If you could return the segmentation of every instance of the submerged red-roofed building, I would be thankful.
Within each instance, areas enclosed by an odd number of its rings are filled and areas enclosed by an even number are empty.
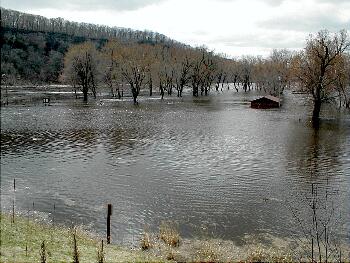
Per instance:
[[[251,101],[251,108],[262,109],[274,108],[278,108],[281,106],[280,99],[276,97],[269,95],[262,97],[255,100]]]

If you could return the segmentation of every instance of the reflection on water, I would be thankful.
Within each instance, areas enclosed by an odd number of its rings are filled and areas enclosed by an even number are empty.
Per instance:
[[[300,204],[300,196],[308,193],[313,182],[321,186],[327,183],[338,193],[335,198],[343,215],[340,234],[344,239],[349,229],[349,219],[350,159],[350,122],[348,114],[342,114],[339,119],[326,118],[316,131],[306,119],[309,104],[287,93],[283,109],[265,110],[249,109],[249,101],[258,95],[253,93],[245,94],[230,91],[201,98],[174,98],[163,100],[142,98],[138,108],[128,101],[104,100],[97,103],[93,101],[86,105],[71,99],[56,100],[51,106],[45,107],[38,103],[5,107],[1,111],[1,191],[2,209],[9,209],[12,201],[12,179],[17,178],[16,205],[18,210],[27,211],[35,202],[35,209],[60,222],[91,225],[95,231],[104,235],[106,204],[111,202],[114,206],[112,240],[125,243],[136,241],[146,224],[155,229],[162,220],[175,220],[181,227],[182,235],[186,237],[196,236],[205,230],[208,235],[239,242],[244,235],[266,233],[282,237],[291,235],[298,230],[286,203],[308,206],[307,202]],[[57,211],[52,215],[54,203]]]

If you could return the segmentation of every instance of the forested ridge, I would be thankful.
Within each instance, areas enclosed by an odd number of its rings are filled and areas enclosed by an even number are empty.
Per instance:
[[[184,45],[165,36],[156,32],[133,30],[129,28],[113,27],[68,21],[61,18],[53,18],[49,19],[41,16],[23,13],[18,11],[1,8],[1,75],[6,74],[9,84],[37,83],[57,83],[59,80],[59,76],[63,68],[63,59],[65,54],[70,46],[88,41],[94,42],[99,50],[110,38],[117,38],[119,41],[127,43],[142,43],[184,46]]]
[[[70,45],[83,42],[87,39],[83,37],[68,36],[67,34],[44,32],[36,32],[24,30],[19,30],[8,28],[2,28],[1,33],[1,74],[6,74],[8,77],[8,84],[19,84],[30,83],[34,84],[39,83],[54,83],[58,82],[59,75],[63,67],[63,61],[64,55],[67,51]]]

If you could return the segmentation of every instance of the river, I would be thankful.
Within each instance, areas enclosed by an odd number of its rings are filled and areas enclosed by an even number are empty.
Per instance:
[[[310,104],[303,95],[286,91],[283,97],[283,104],[280,109],[260,110],[250,108],[250,101],[260,95],[255,91],[245,93],[233,91],[211,92],[210,96],[194,98],[187,92],[183,98],[167,97],[162,101],[157,97],[140,96],[138,106],[133,105],[129,97],[122,100],[104,98],[84,104],[81,99],[75,100],[73,94],[62,92],[47,92],[43,94],[24,89],[9,92],[9,96],[16,96],[22,99],[1,108],[1,207],[3,211],[11,211],[14,198],[16,211],[27,214],[35,213],[51,221],[68,225],[84,225],[105,236],[107,203],[113,204],[112,225],[112,242],[124,244],[136,244],[145,227],[155,231],[162,220],[170,220],[177,223],[182,236],[190,238],[203,235],[239,242],[247,235],[267,234],[283,238],[300,235],[302,230],[295,217],[299,217],[305,226],[312,221],[309,204],[312,184],[316,186],[320,198],[327,192],[329,202],[334,205],[337,221],[335,235],[349,243],[350,213],[350,112],[339,112],[334,106],[325,105],[319,128],[315,129],[310,122]],[[46,96],[51,96],[50,106],[44,106],[41,99]],[[16,190],[14,195],[13,188],[14,177],[16,181]]]

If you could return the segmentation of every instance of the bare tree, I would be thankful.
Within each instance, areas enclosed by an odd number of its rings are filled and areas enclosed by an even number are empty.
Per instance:
[[[213,58],[212,53],[207,53],[207,57],[203,62],[203,76],[201,84],[201,94],[202,92],[202,95],[204,90],[204,94],[207,96],[211,88],[211,86],[215,79],[215,74],[217,67],[217,65]]]
[[[249,91],[251,89],[252,79],[252,73],[256,58],[252,56],[245,56],[241,61],[241,74],[240,72],[242,83],[243,81],[243,89],[246,93],[248,88]]]
[[[301,243],[305,249],[304,253],[308,256],[311,262],[342,262],[342,246],[341,241],[338,235],[342,226],[339,225],[340,213],[335,201],[338,194],[337,190],[330,186],[328,179],[325,186],[319,186],[313,183],[311,186],[310,193],[305,195],[305,199],[298,200],[294,206],[288,205],[298,225],[299,229],[303,234],[305,239],[297,240],[295,241]],[[306,202],[308,206],[303,206]]]
[[[175,78],[177,94],[178,97],[182,97],[182,93],[185,86],[188,85],[188,84],[190,80],[190,75],[191,65],[187,56],[185,57],[183,61],[179,64],[176,72],[176,76]]]
[[[146,73],[149,71],[150,65],[150,52],[149,48],[145,45],[133,45],[131,46],[124,46],[122,50],[121,67],[121,73],[130,86],[133,98],[134,104],[138,104],[137,99],[141,89],[143,83],[146,77]]]
[[[329,101],[334,93],[336,85],[336,78],[334,71],[338,64],[342,55],[349,46],[350,44],[346,31],[344,30],[338,33],[332,34],[325,30],[318,32],[317,36],[311,35],[307,41],[305,50],[299,54],[299,59],[297,75],[301,83],[313,97],[313,104],[314,104],[312,116],[313,121],[317,122],[319,118],[322,103]]]
[[[198,96],[199,94],[199,87],[203,80],[202,79],[203,77],[201,68],[204,60],[204,56],[201,57],[201,58],[193,62],[193,65],[191,75],[191,80],[192,92],[193,96]]]
[[[336,77],[337,90],[339,95],[339,102],[340,108],[342,105],[342,101],[343,99],[343,103],[346,108],[350,108],[350,54],[344,54],[339,60],[338,67],[335,71]]]
[[[201,91],[203,94],[205,84],[206,72],[206,63],[209,64],[210,62],[205,60],[208,58],[206,56],[207,52],[206,48],[200,48],[198,49],[193,51],[191,57],[191,64],[192,64],[190,76],[190,83],[192,88],[192,92],[193,96],[199,96],[199,90],[201,87]]]
[[[103,68],[103,80],[107,85],[111,91],[112,98],[115,96],[114,91],[115,85],[118,96],[119,99],[120,97],[119,83],[121,80],[120,68],[121,52],[121,44],[115,39],[110,39],[102,49],[102,57],[101,55],[102,60],[99,66]]]
[[[76,45],[71,47],[66,54],[65,58],[64,69],[64,80],[69,82],[80,87],[83,93],[84,98],[82,99],[86,102],[88,99],[88,91],[90,90],[96,99],[96,91],[99,74],[98,69],[98,56],[99,56],[93,43],[87,42],[82,44]]]
[[[227,73],[231,68],[229,64],[230,60],[219,57],[215,57],[215,68],[212,68],[216,71],[214,73],[215,87],[216,91],[218,91],[221,84],[221,90],[224,86],[225,82],[228,82],[228,73]],[[229,89],[229,85],[227,85],[228,90]]]

